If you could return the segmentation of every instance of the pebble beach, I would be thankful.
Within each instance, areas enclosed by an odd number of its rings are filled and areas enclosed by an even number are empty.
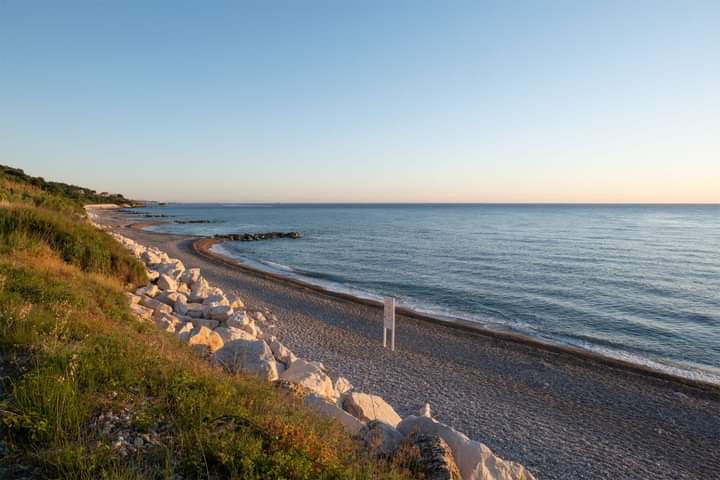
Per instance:
[[[391,352],[382,348],[382,311],[376,307],[278,280],[198,251],[193,247],[197,238],[147,232],[117,211],[107,210],[99,220],[117,232],[144,245],[157,247],[191,267],[200,268],[208,281],[228,292],[239,294],[250,308],[272,310],[279,340],[299,356],[323,362],[333,376],[347,377],[357,389],[382,396],[403,416],[415,414],[428,402],[435,418],[490,446],[498,456],[524,464],[538,478],[576,479],[629,478],[717,478],[720,474],[720,394],[717,388],[660,378],[564,352],[557,352],[412,317],[398,316],[397,351]]]

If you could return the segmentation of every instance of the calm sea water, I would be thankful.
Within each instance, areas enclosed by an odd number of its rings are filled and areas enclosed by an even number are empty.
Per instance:
[[[178,220],[208,219],[218,223],[161,225],[154,230],[175,233],[206,234],[302,230],[304,239],[255,242],[229,242],[217,248],[253,266],[292,275],[335,289],[371,297],[389,294],[417,310],[471,319],[491,328],[511,329],[683,374],[720,383],[720,205],[610,205],[264,205],[177,204],[140,210],[152,214],[164,214]]]

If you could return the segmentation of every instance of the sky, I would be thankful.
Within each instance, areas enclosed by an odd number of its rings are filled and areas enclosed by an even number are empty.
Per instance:
[[[720,1],[710,1],[376,1],[72,1],[0,0],[0,163],[19,167],[31,174],[142,199],[168,201],[241,202],[720,202]]]

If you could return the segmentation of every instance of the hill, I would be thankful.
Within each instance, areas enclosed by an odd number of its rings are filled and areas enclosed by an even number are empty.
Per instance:
[[[254,377],[226,374],[204,361],[179,340],[137,320],[130,310],[125,294],[128,289],[147,282],[145,268],[110,236],[87,223],[81,207],[89,203],[130,203],[121,195],[98,194],[93,190],[28,176],[21,170],[3,166],[0,170],[0,421],[0,478],[163,478],[324,479],[409,478],[404,467],[368,457],[338,425],[307,410],[297,398]],[[116,448],[119,441],[131,445],[131,449]]]

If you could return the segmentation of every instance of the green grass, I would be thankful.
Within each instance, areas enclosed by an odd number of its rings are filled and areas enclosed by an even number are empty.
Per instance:
[[[299,400],[254,377],[227,374],[205,362],[174,337],[137,320],[130,313],[124,293],[128,285],[144,281],[144,268],[108,235],[85,224],[81,217],[61,206],[57,209],[41,208],[33,199],[24,202],[1,188],[6,198],[14,196],[13,204],[0,206],[0,366],[3,378],[0,384],[0,477],[12,478],[21,475],[44,478],[99,479],[172,478],[175,473],[187,478],[313,479],[409,478],[399,466],[368,458],[337,424],[304,408]],[[154,443],[141,454],[122,455],[113,445],[115,432],[103,431],[100,414],[133,412],[123,425],[134,432],[154,434]]]
[[[117,276],[125,283],[136,285],[147,281],[144,267],[140,262],[128,255],[122,246],[107,234],[94,228],[88,224],[56,211],[35,207],[13,206],[0,209],[0,245],[7,251],[19,248],[37,248],[47,245],[65,262],[76,265],[85,271]]]

